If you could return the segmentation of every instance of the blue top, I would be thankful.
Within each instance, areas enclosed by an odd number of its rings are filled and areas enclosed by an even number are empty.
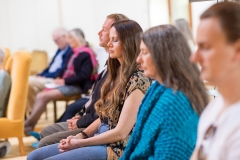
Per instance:
[[[121,159],[124,160],[140,160],[147,159],[151,160],[155,159],[162,160],[189,160],[195,146],[197,134],[197,128],[199,117],[197,113],[193,109],[188,98],[180,91],[175,91],[171,88],[167,88],[157,82],[155,82],[148,91],[146,95],[143,100],[139,110],[135,127],[130,139],[125,150]]]
[[[63,58],[61,68],[58,68],[55,72],[51,72],[50,74],[49,70],[54,61],[57,56],[61,51],[62,50],[58,49],[50,64],[49,65],[42,73],[38,74],[39,76],[43,76],[47,78],[56,78],[61,70],[65,67],[68,61],[67,56],[68,58],[68,56],[71,52],[72,51],[70,47],[71,46],[67,46],[67,49],[66,49],[64,54],[62,56],[62,60]]]

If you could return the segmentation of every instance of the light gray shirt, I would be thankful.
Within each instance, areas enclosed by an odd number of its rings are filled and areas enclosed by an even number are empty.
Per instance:
[[[0,70],[0,117],[3,117],[5,113],[5,109],[6,110],[9,97],[10,90],[11,86],[11,79],[7,71],[3,70]]]

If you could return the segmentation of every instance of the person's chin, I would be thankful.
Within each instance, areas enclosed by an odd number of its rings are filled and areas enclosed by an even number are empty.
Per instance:
[[[149,74],[150,73],[145,70],[143,70],[144,75],[147,77],[151,78],[151,75]]]
[[[201,72],[200,77],[201,80],[209,81],[209,77],[205,74],[207,73]]]
[[[110,53],[109,54],[110,58],[115,59],[116,57],[114,54]]]
[[[102,47],[103,47],[103,45],[100,41],[99,43],[99,46]]]

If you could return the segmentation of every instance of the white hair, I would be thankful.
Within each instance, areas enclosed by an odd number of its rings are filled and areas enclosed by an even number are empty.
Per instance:
[[[67,30],[63,27],[59,27],[55,29],[52,33],[54,35],[60,36],[65,35],[67,35]]]
[[[76,28],[71,30],[70,29],[69,34],[70,34],[76,39],[80,41],[81,43],[86,44],[85,36],[83,32],[80,28]]]
[[[188,41],[192,41],[193,43],[194,45],[195,43],[193,36],[192,31],[190,27],[188,22],[184,19],[177,19],[174,24],[175,26],[183,35]]]
[[[3,64],[5,56],[5,54],[4,50],[0,48],[0,64]]]

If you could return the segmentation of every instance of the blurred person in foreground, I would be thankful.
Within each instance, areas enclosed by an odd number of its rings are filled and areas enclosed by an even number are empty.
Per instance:
[[[201,73],[201,79],[206,80],[212,85],[217,87],[220,95],[211,102],[204,111],[201,116],[198,128],[198,137],[196,146],[193,154],[191,160],[240,160],[240,122],[239,118],[240,112],[240,47],[240,4],[231,2],[222,2],[212,6],[203,13],[200,17],[200,23],[198,27],[196,40],[198,47],[196,53],[192,55],[191,59],[192,61],[200,64],[202,68]]]

